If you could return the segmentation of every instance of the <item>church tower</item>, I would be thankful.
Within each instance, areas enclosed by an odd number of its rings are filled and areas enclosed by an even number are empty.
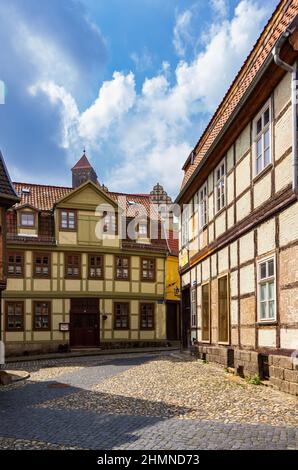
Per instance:
[[[72,184],[73,188],[76,188],[80,186],[89,180],[96,184],[98,184],[97,174],[91,165],[84,151],[84,153],[82,157],[81,158],[72,169]]]

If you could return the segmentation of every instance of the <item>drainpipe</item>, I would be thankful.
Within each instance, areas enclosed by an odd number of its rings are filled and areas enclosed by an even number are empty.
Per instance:
[[[276,44],[272,52],[276,65],[291,73],[292,80],[291,87],[292,116],[292,186],[294,194],[298,194],[298,186],[297,177],[298,173],[297,150],[297,93],[296,89],[297,77],[297,65],[296,60],[293,66],[283,61],[279,56],[281,48],[284,43],[288,38],[293,31],[287,30],[281,35]]]

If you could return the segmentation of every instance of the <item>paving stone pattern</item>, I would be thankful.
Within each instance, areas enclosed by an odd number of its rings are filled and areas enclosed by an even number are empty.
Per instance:
[[[138,449],[159,450],[184,449],[188,450],[209,449],[298,449],[298,402],[296,398],[263,386],[254,386],[226,372],[219,366],[186,359],[183,355],[159,354],[136,354],[47,360],[17,363],[14,368],[28,370],[31,375],[30,380],[0,388],[0,449]],[[13,370],[14,364],[9,364],[9,368]]]

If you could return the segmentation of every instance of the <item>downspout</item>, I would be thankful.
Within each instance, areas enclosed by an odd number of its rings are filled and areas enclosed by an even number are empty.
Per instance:
[[[280,51],[283,44],[293,31],[287,30],[281,35],[272,51],[272,52],[276,65],[291,73],[292,80],[291,81],[291,92],[292,114],[292,186],[294,194],[298,194],[297,187],[298,187],[297,176],[298,172],[297,151],[297,93],[296,89],[297,77],[297,65],[296,60],[293,66],[283,61],[280,57]]]

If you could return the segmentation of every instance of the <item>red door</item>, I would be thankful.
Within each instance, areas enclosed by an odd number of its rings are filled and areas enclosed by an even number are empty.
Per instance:
[[[70,345],[73,347],[95,347],[99,346],[99,303],[98,299],[72,299],[71,303],[70,322]]]

